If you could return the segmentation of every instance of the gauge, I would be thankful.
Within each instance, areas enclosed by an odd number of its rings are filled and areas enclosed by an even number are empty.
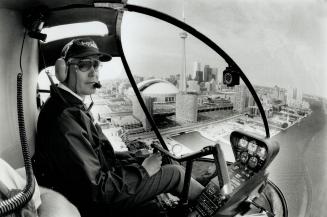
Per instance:
[[[252,158],[251,156],[248,162],[248,166],[251,168],[255,168],[258,164],[258,159],[256,157],[252,156]]]
[[[257,145],[255,141],[254,140],[250,142],[249,142],[248,146],[248,150],[250,154],[254,153],[256,151],[257,147]]]
[[[240,158],[241,162],[245,164],[247,162],[248,158],[248,153],[246,152],[242,152],[240,156]]]
[[[266,157],[266,153],[267,153],[265,148],[261,147],[258,147],[257,151],[257,155],[259,156],[261,160],[264,160]]]
[[[239,140],[239,145],[238,143],[239,147],[246,148],[248,144],[248,142],[246,138],[247,137],[244,137]]]

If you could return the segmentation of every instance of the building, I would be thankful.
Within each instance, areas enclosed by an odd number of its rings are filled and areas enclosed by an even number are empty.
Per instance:
[[[197,80],[198,72],[202,71],[201,70],[201,63],[200,63],[196,61],[193,63],[193,67],[192,78],[193,80]]]
[[[279,101],[282,97],[282,89],[276,85],[275,85],[273,89],[272,98],[274,99],[278,99]]]
[[[207,92],[210,92],[212,90],[212,86],[211,82],[207,81],[208,82],[205,82],[204,86]]]
[[[218,68],[212,68],[212,79],[214,79],[214,80],[218,86],[219,84],[219,75]]]
[[[249,107],[249,92],[246,86],[244,85],[237,85],[239,86],[235,86],[235,99],[234,110],[238,111],[238,112],[242,113],[246,112]]]
[[[257,106],[250,106],[248,109],[248,113],[253,116],[261,116],[260,112]],[[270,106],[263,106],[263,109],[265,114],[267,118],[269,118],[273,117],[273,108]]]
[[[290,85],[287,89],[286,99],[286,103],[288,106],[300,108],[303,107],[303,94],[302,89],[294,87],[290,87]]]
[[[111,118],[111,124],[115,127],[120,127],[125,130],[128,130],[142,127],[142,123],[133,116],[116,116]]]
[[[118,92],[120,95],[124,95],[126,91],[127,91],[129,87],[131,87],[130,83],[128,82],[123,82],[119,84],[118,88]]]
[[[200,95],[198,98],[198,104],[199,104],[198,108],[198,112],[202,112],[220,110],[231,110],[233,109],[233,105],[231,101],[225,98],[221,98],[221,97],[215,94],[211,95]]]
[[[155,105],[174,104],[176,101],[176,95],[179,91],[174,85],[169,82],[165,80],[159,79],[151,79],[138,83],[137,86],[141,93],[147,108],[151,115],[153,115]],[[142,124],[145,130],[151,129],[150,123],[148,121],[142,108],[139,103],[139,102],[134,94],[133,90],[129,89],[128,94],[132,101],[133,107],[133,116],[139,120]],[[163,106],[158,106],[161,108]]]
[[[197,83],[200,83],[204,81],[203,71],[197,71],[196,74],[195,80],[199,82]]]
[[[188,85],[187,90],[187,92],[190,93],[199,93],[200,91],[200,87],[198,83],[198,81],[194,80],[189,80],[191,81],[187,81],[187,87]]]
[[[206,82],[210,81],[212,78],[212,69],[209,65],[205,65],[204,68],[203,72],[204,76],[203,81]]]

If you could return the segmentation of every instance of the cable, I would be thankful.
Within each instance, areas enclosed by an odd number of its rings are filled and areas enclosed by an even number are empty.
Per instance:
[[[4,216],[12,213],[18,209],[22,208],[29,202],[33,195],[35,188],[35,182],[32,167],[31,159],[27,142],[26,135],[24,119],[23,101],[22,96],[22,81],[23,77],[22,60],[23,49],[27,31],[26,29],[23,38],[21,50],[20,55],[20,68],[21,72],[17,76],[17,103],[18,121],[21,144],[26,174],[27,183],[23,190],[12,197],[6,200],[0,202],[0,216]]]
[[[21,59],[22,59],[23,50],[26,36],[27,32],[27,30],[25,30],[23,37],[23,39],[20,52],[19,64],[20,66],[20,73],[23,74],[22,63]]]
[[[90,96],[91,102],[89,106],[86,110],[87,112],[91,112],[90,111],[94,104],[93,99],[91,94],[88,96]]]

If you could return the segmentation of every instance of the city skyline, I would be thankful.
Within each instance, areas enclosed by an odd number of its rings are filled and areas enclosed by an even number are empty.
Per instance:
[[[275,1],[271,2],[251,1],[242,2],[236,1],[225,1],[213,2],[192,0],[185,2],[185,13],[187,23],[194,27],[209,37],[226,51],[242,69],[252,83],[267,86],[277,85],[286,88],[287,85],[303,87],[303,92],[308,94],[327,97],[327,93],[325,85],[326,79],[326,69],[323,59],[325,52],[324,36],[326,32],[323,25],[326,18],[323,14],[326,4],[322,1]],[[181,52],[181,40],[178,35],[180,30],[155,19],[134,13],[125,13],[122,25],[122,35],[124,50],[132,71],[136,74],[145,73],[145,78],[149,73],[162,74],[174,74],[180,72],[182,59]],[[199,61],[217,67],[220,72],[226,66],[225,62],[196,39],[188,37],[186,44],[187,74],[191,74],[193,61]],[[181,19],[182,1],[139,1],[135,0],[128,3],[142,5],[159,10]],[[120,67],[115,68],[112,61],[110,69],[108,65],[108,71],[112,72],[116,70],[120,73],[124,70]],[[102,76],[108,77],[109,72]]]
[[[207,79],[203,79],[205,77],[204,74],[206,67],[212,70],[218,69],[216,68],[204,63],[201,63],[196,61],[193,65],[195,68],[195,64],[199,64],[196,66],[199,70],[198,71],[202,72],[202,80],[203,83],[209,82],[211,81]],[[253,86],[260,86],[268,88],[272,88],[277,87],[286,90],[292,89],[294,88],[303,91],[303,89],[299,86],[293,86],[289,85],[285,86],[281,86],[278,84],[272,84],[271,86],[267,86],[259,84],[254,83],[250,81]],[[103,77],[99,80],[104,79],[103,81],[106,82],[121,80],[128,80],[126,75],[124,74],[126,73],[120,73],[119,76],[115,77],[108,78],[106,79]],[[178,82],[180,74],[178,73],[176,74],[170,74],[165,76],[163,75],[158,78],[165,80],[166,80],[172,83],[171,79],[177,79],[176,81]],[[218,72],[220,71],[216,72],[216,74],[210,74],[210,76],[215,75],[211,78],[214,79],[214,82],[219,82],[219,84],[222,84],[222,77],[223,71]],[[199,84],[200,82],[198,79],[195,75],[193,69],[193,72],[187,73],[186,76],[186,80],[188,84],[189,85],[191,84],[187,81],[191,80],[189,78],[193,81],[198,81]],[[136,80],[136,83],[138,83],[138,78],[142,78],[142,81],[145,80],[151,79],[155,76],[152,76],[148,77],[139,75],[134,75],[134,79]],[[303,94],[311,95],[311,94],[303,92]],[[245,85],[242,81],[241,84]],[[312,96],[316,96],[318,95],[314,95]],[[218,77],[216,77],[217,74]]]

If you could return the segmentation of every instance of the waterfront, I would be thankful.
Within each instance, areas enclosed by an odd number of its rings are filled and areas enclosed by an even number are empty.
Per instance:
[[[270,177],[281,189],[287,201],[289,212],[289,216],[294,216],[317,217],[326,214],[327,194],[327,190],[324,184],[327,180],[326,168],[327,166],[327,151],[326,142],[327,140],[326,115],[323,110],[321,102],[315,102],[311,104],[312,114],[297,124],[293,126],[286,131],[279,134],[271,139],[280,143],[280,152],[269,168],[270,173]]]
[[[272,141],[277,141],[280,145],[280,151],[276,158],[272,163],[268,170],[270,174],[269,178],[281,189],[286,199],[289,211],[289,216],[302,217],[316,217],[320,216],[327,211],[324,205],[327,204],[327,190],[324,186],[327,180],[327,175],[325,169],[327,165],[327,149],[326,144],[327,138],[326,115],[323,110],[321,102],[313,102],[311,106],[312,114],[286,130],[282,131],[271,138]],[[212,141],[205,139],[197,132],[192,132],[173,137],[173,139],[185,145],[194,151],[199,149],[207,145],[212,145]],[[231,150],[228,151],[226,145],[222,143],[222,147],[225,152],[225,157],[228,161],[230,158]]]

